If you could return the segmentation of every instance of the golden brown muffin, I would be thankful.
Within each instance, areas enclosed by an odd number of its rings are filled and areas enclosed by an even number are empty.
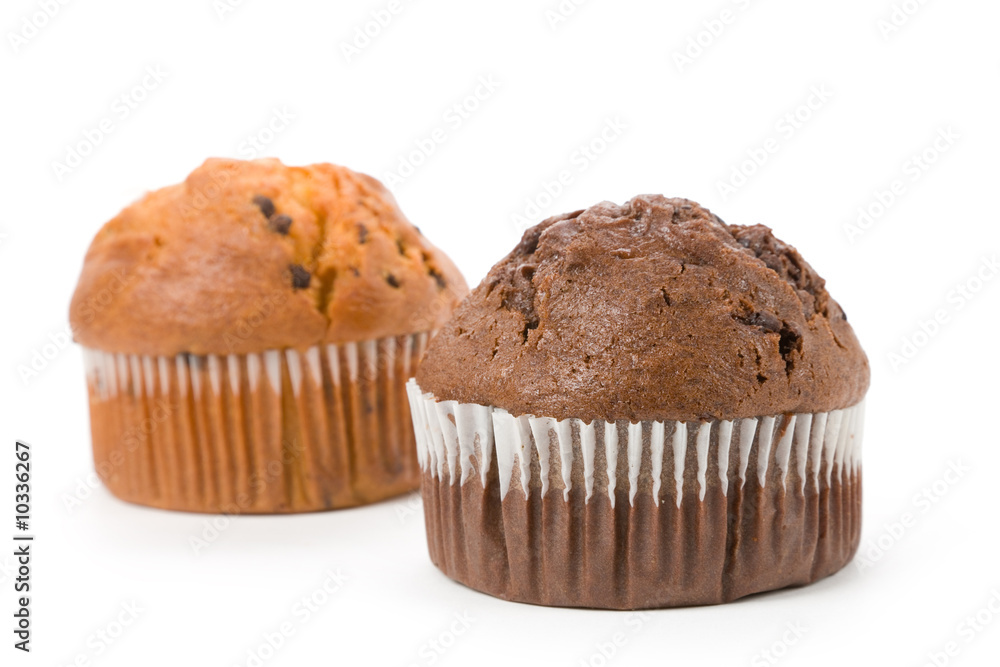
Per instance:
[[[456,266],[403,216],[390,193],[374,178],[329,164],[289,167],[276,160],[209,159],[182,183],[151,192],[105,225],[91,244],[69,312],[76,340],[86,348],[96,468],[113,493],[131,502],[175,509],[226,513],[311,511],[370,502],[417,488],[419,478],[403,383],[415,370],[430,334],[444,322],[468,289]]]

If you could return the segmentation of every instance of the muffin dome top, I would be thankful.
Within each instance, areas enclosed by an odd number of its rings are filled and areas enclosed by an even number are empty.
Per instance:
[[[417,375],[418,385],[438,399],[497,406],[517,415],[614,420],[672,420],[727,419],[797,412],[816,412],[852,406],[862,398],[869,384],[869,364],[841,308],[827,293],[824,282],[794,248],[776,239],[767,227],[728,225],[693,201],[644,194],[620,206],[605,201],[586,210],[547,219],[526,232],[517,247],[495,267],[461,305],[430,346]]]
[[[462,275],[445,254],[430,244],[399,210],[392,195],[375,179],[329,163],[291,168],[274,159],[253,160],[209,159],[182,183],[151,192],[103,226],[89,248],[69,312],[75,338],[85,346],[106,351],[153,355],[250,353],[269,349],[363,340],[430,330],[442,325],[468,290]]]

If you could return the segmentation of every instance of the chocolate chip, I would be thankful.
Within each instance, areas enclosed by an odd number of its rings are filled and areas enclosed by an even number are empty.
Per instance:
[[[398,280],[392,273],[386,275],[386,281],[391,287],[395,288],[399,288],[400,284]]]
[[[772,333],[779,332],[782,328],[782,321],[777,318],[774,314],[766,312],[747,311],[742,309],[738,312],[732,313],[731,316],[745,325],[758,327],[766,333]]]
[[[786,373],[791,373],[795,366],[795,353],[801,354],[803,348],[802,337],[795,324],[787,322],[782,322],[783,326],[779,331],[780,336],[779,343],[779,351],[786,364]]]
[[[445,289],[447,285],[445,278],[439,273],[434,269],[430,269],[429,274],[436,282],[440,289]]]
[[[368,235],[368,231],[367,227],[363,224],[358,224],[359,244],[365,244],[367,240]]]
[[[292,285],[293,289],[305,289],[309,287],[311,280],[311,275],[303,266],[296,264],[291,264],[290,268],[292,276]]]
[[[268,222],[268,226],[270,230],[283,235],[287,235],[289,233],[289,229],[293,221],[290,216],[284,214],[280,214],[271,218]]]
[[[266,218],[269,218],[275,214],[275,207],[271,199],[262,195],[256,195],[253,199],[253,203],[258,206],[258,207]]]
[[[355,277],[359,277],[360,276],[360,272],[358,268],[356,267],[350,267],[350,269]]]

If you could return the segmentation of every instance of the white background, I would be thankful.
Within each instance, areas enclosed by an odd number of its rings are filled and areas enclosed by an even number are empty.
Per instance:
[[[892,26],[894,0],[655,2],[590,0],[553,27],[545,14],[558,3],[404,0],[389,24],[350,60],[342,48],[387,2],[245,1],[220,16],[220,2],[68,2],[47,20],[34,0],[5,0],[1,16],[0,269],[3,357],[0,373],[0,539],[10,545],[14,438],[30,441],[34,458],[34,652],[13,651],[11,549],[0,546],[0,664],[244,665],[266,635],[290,620],[295,632],[264,665],[771,664],[761,651],[775,649],[784,665],[923,664],[953,641],[958,655],[937,657],[938,664],[996,665],[1000,641],[1000,581],[997,494],[998,280],[984,263],[1000,251],[996,207],[1000,4],[983,0],[907,2]],[[392,186],[406,214],[476,282],[519,238],[517,213],[532,219],[652,191],[696,199],[732,223],[765,223],[803,252],[847,311],[873,366],[864,455],[865,504],[862,560],[816,585],[715,607],[658,611],[644,617],[612,612],[550,609],[502,602],[455,585],[430,565],[417,499],[391,501],[363,509],[293,517],[236,518],[197,556],[189,538],[206,534],[206,517],[128,506],[99,487],[71,511],[65,499],[86,493],[92,468],[81,350],[64,342],[68,303],[88,244],[100,225],[145,191],[179,181],[207,156],[275,155],[292,164],[330,160],[386,179],[438,127],[445,138],[411,175]],[[292,608],[338,570],[350,579],[303,624]],[[111,131],[67,174],[55,166],[107,117]],[[100,655],[98,635],[133,601],[143,611]],[[477,92],[477,80],[491,76],[499,85],[458,123],[451,108]],[[610,121],[624,127],[587,158],[580,152]],[[543,187],[566,169],[570,184],[552,200]],[[861,234],[847,234],[862,207],[877,213]],[[877,197],[897,180],[898,195],[880,212]],[[789,623],[806,629],[793,645],[782,644]],[[915,338],[918,346],[902,364],[890,357]],[[618,632],[625,638],[609,660],[599,654]],[[274,111],[295,117],[269,136]],[[946,319],[927,336],[919,332],[936,313]],[[978,632],[964,619],[983,609]],[[470,628],[452,624],[457,613],[472,618]],[[432,639],[450,646],[435,654]]]

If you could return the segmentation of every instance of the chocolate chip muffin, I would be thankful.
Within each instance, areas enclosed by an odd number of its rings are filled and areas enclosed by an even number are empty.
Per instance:
[[[627,609],[720,603],[757,592],[810,583],[844,567],[859,543],[861,489],[860,446],[864,396],[869,382],[869,364],[841,308],[828,294],[823,280],[794,248],[778,240],[767,227],[728,225],[693,201],[646,195],[619,206],[607,202],[535,225],[462,304],[435,340],[409,389],[421,465],[430,554],[434,563],[453,579],[501,598],[550,605]]]
[[[402,215],[390,193],[373,178],[328,163],[290,168],[275,160],[209,159],[182,183],[149,193],[102,227],[89,249],[69,312],[75,338],[85,348],[96,471],[114,494],[128,501],[164,508],[207,512],[260,513],[322,510],[375,501],[416,488],[419,478],[404,384],[415,370],[430,335],[446,320],[468,289],[456,266]]]

